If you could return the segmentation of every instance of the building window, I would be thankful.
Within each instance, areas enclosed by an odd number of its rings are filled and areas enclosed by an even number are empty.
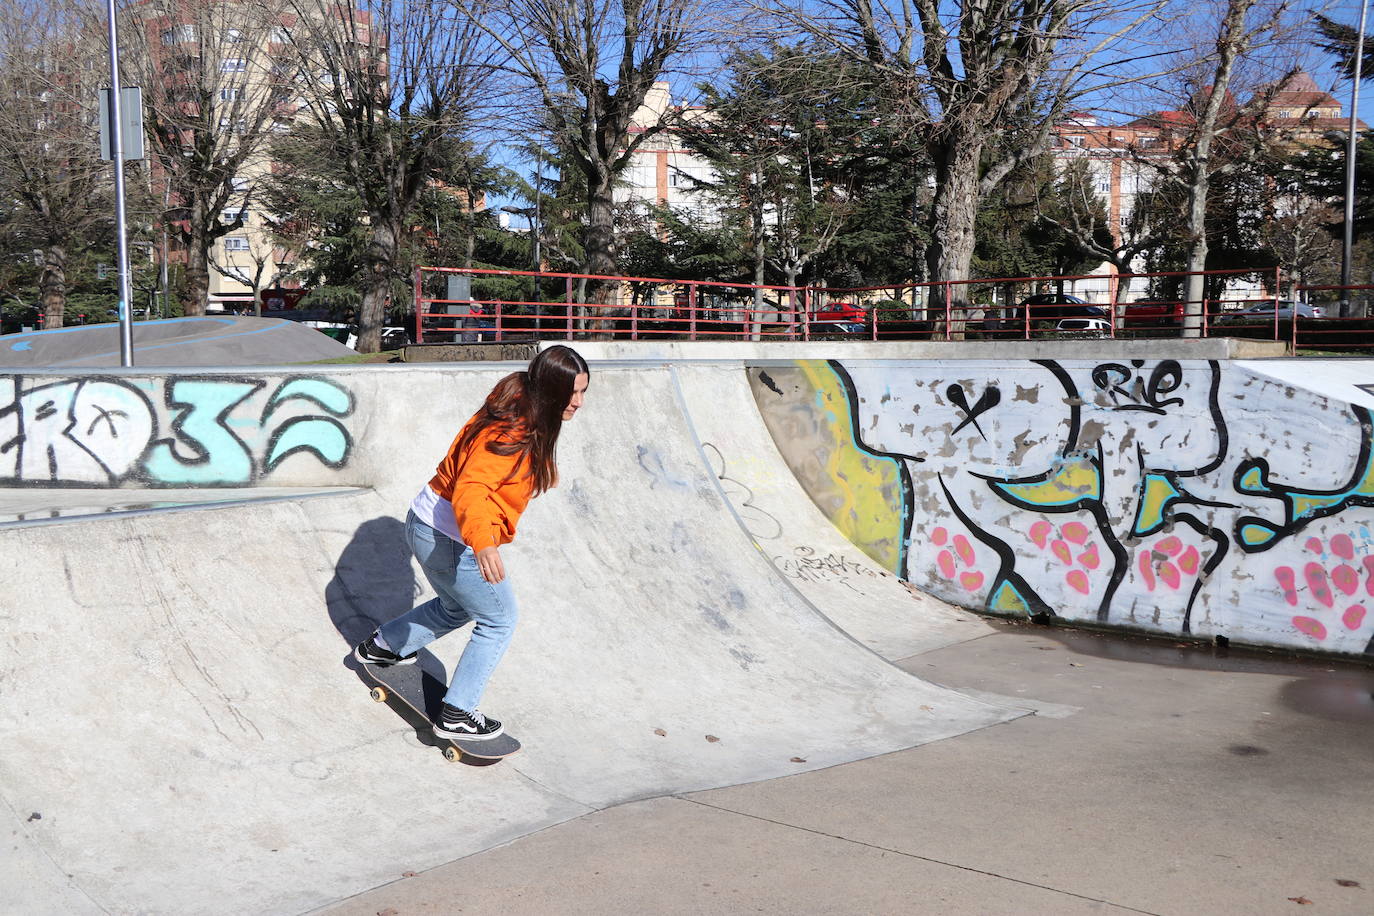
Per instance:
[[[191,24],[183,24],[162,32],[161,37],[162,44],[172,44],[184,42],[190,42],[195,40],[195,27]]]
[[[225,251],[250,251],[249,239],[245,236],[228,236],[223,239],[223,247]]]
[[[1065,138],[1068,146],[1079,148],[1083,147],[1085,138],[1080,135],[1070,135]]]
[[[233,101],[243,99],[245,91],[243,87],[223,87],[219,92],[219,98],[223,101]]]
[[[243,72],[247,70],[247,59],[243,58],[226,58],[221,61],[221,72]]]
[[[239,43],[245,41],[245,36],[242,30],[234,28],[230,28],[225,31],[224,36],[225,43]]]
[[[227,208],[222,211],[222,220],[226,225],[235,222],[241,215],[245,224],[248,220],[249,210],[241,208]]]
[[[251,186],[251,180],[243,177],[235,176],[230,180],[231,188],[234,192],[246,192]]]

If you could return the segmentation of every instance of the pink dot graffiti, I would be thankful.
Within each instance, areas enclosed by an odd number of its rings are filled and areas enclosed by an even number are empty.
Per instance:
[[[1137,563],[1140,576],[1148,591],[1153,592],[1161,585],[1176,591],[1184,586],[1185,577],[1191,578],[1197,575],[1201,566],[1201,555],[1195,546],[1189,544],[1186,548],[1179,537],[1171,535],[1163,538],[1151,546],[1143,546],[1139,553]]]
[[[943,527],[937,527],[931,531],[931,542],[937,546],[944,547],[937,556],[937,565],[941,573],[946,579],[957,582],[967,591],[976,593],[980,590],[985,580],[984,574],[972,568],[976,565],[976,553],[969,539],[961,534],[957,534],[951,539],[948,531]]]
[[[1353,564],[1356,553],[1354,541],[1348,534],[1338,534],[1331,537],[1326,546],[1320,538],[1310,536],[1303,546],[1308,552],[1324,559],[1328,546],[1332,556],[1341,561],[1329,566],[1311,559],[1302,565],[1301,581],[1310,597],[1325,608],[1334,610],[1343,605],[1338,624],[1351,632],[1362,628],[1368,615],[1364,603],[1347,603],[1360,591],[1360,572]],[[1274,569],[1275,579],[1286,603],[1295,609],[1299,604],[1299,573],[1291,566],[1281,566]],[[1290,620],[1297,632],[1318,641],[1326,640],[1333,625],[1306,614],[1296,614]],[[1374,556],[1360,558],[1366,576],[1364,588],[1367,595],[1374,596]]]
[[[1090,578],[1084,570],[1096,570],[1101,564],[1097,543],[1088,541],[1092,530],[1082,522],[1074,521],[1067,522],[1058,529],[1056,538],[1055,526],[1049,521],[1042,519],[1033,523],[1028,533],[1032,542],[1042,550],[1047,549],[1062,566],[1071,567],[1064,573],[1064,581],[1068,586],[1081,594],[1089,594],[1091,590]],[[1075,545],[1084,548],[1075,556]]]

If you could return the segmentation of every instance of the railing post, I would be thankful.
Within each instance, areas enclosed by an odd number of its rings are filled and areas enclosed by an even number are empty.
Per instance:
[[[494,301],[495,311],[495,339],[498,343],[503,340],[503,311],[504,301],[499,299]]]
[[[945,316],[944,317],[944,339],[947,341],[952,340],[952,283],[949,280],[943,281],[943,295]],[[1029,337],[1029,326],[1027,326],[1027,337]]]
[[[697,338],[696,334],[697,316],[697,285],[694,283],[688,283],[689,329],[689,340],[695,341]]]
[[[631,340],[638,340],[638,304],[632,291],[631,296]]]
[[[565,281],[566,297],[565,295],[566,307],[567,324],[566,333],[566,339],[570,341],[574,339],[573,285],[572,277],[566,277]]]
[[[415,328],[415,334],[414,338],[417,343],[423,343],[422,305],[423,301],[422,290],[422,268],[416,266],[414,282],[414,292],[415,308],[414,312]]]

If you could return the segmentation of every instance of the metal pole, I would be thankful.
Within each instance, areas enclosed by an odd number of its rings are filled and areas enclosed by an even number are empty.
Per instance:
[[[108,30],[111,83],[109,120],[110,150],[114,168],[115,218],[117,234],[117,254],[121,363],[125,367],[133,367],[132,329],[130,304],[131,290],[126,223],[122,133],[121,88],[119,72],[119,56],[116,17],[116,0],[107,0]]]
[[[1350,305],[1348,288],[1351,284],[1354,206],[1355,161],[1357,141],[1356,130],[1360,83],[1362,76],[1363,49],[1367,10],[1367,4],[1362,0],[1357,40],[1355,51],[1346,154],[1344,224],[1341,282],[1342,289],[1339,310],[1340,317],[1349,317]]]

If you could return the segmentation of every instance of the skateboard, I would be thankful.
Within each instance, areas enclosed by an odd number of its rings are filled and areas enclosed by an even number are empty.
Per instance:
[[[358,664],[358,674],[371,688],[371,696],[375,702],[395,701],[414,714],[423,717],[427,726],[437,720],[443,697],[447,689],[445,682],[425,670],[426,660],[442,667],[428,652],[422,652],[416,664],[384,667],[374,665]],[[442,737],[434,733],[433,739],[443,750],[445,758],[452,762],[464,757],[493,761],[512,755],[521,749],[520,741],[505,732],[495,738],[480,740]]]

